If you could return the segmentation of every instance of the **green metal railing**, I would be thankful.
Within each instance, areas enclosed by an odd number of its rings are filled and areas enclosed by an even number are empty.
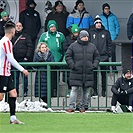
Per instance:
[[[47,66],[47,69],[44,71],[47,71],[47,101],[48,107],[54,107],[51,104],[51,71],[52,71],[51,67],[54,66],[59,66],[60,68],[60,69],[54,70],[57,71],[58,76],[59,76],[59,72],[65,71],[69,71],[70,70],[61,69],[62,68],[61,67],[66,66],[68,65],[64,62],[21,62],[19,63],[23,66],[28,66],[32,67],[39,66]],[[100,62],[99,65],[100,66],[120,66],[123,64],[120,62]],[[34,83],[32,81],[33,78],[32,73],[33,72],[35,72],[35,70],[29,70],[30,74],[30,76],[31,84]],[[97,100],[97,105],[93,107],[100,109],[98,108],[103,108],[101,107],[100,106],[100,101],[99,96]],[[56,107],[60,106],[59,103],[59,88],[57,91],[57,101],[58,99]],[[64,100],[63,98],[63,106],[65,106],[66,108],[67,104],[67,97],[66,95]],[[33,93],[32,95],[32,85],[31,85],[30,90],[31,91],[30,96],[31,94],[31,101],[33,100],[32,97]],[[106,98],[106,105],[103,107],[108,107],[107,101],[108,99],[108,97],[104,97]],[[98,69],[97,71],[99,72],[101,71],[99,66]],[[98,87],[99,85],[99,80],[98,82]],[[115,83],[115,79],[114,77],[114,81]],[[24,101],[24,97],[23,95],[23,99]],[[39,99],[40,101],[40,96]],[[57,78],[59,79],[59,77]],[[65,100],[65,104],[64,102]],[[107,75],[107,72],[106,73]],[[59,87],[59,84],[58,85]],[[66,94],[67,96],[67,93]]]

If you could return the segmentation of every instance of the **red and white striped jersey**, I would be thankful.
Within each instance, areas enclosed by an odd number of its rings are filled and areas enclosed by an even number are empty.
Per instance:
[[[16,66],[18,70],[22,71],[25,69],[21,66],[20,66],[18,62],[14,59],[12,49],[12,43],[9,39],[8,37],[4,36],[0,41],[0,75],[5,76],[9,76],[11,75],[10,71],[11,67],[11,63],[15,68]]]

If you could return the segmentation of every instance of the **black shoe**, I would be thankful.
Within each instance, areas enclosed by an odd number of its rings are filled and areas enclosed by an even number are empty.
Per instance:
[[[106,91],[102,90],[102,96],[105,97],[106,95]]]

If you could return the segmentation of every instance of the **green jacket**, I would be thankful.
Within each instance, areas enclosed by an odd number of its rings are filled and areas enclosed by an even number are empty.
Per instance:
[[[60,32],[57,31],[53,33],[48,29],[48,31],[43,33],[40,38],[39,41],[40,42],[45,42],[48,46],[48,47],[52,53],[54,57],[56,63],[57,62],[61,62],[63,59],[64,54],[63,49],[63,43],[65,39],[64,35]],[[53,19],[52,21],[50,20],[51,21],[47,24],[50,25],[50,22],[53,22]]]

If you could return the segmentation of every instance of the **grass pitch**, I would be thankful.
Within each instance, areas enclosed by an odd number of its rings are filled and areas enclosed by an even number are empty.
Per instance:
[[[133,114],[131,113],[114,114],[110,113],[83,113],[85,114],[77,113],[72,114],[62,113],[18,113],[16,114],[19,119],[24,122],[25,122],[25,125],[13,125],[9,124],[9,113],[0,113],[0,133],[58,133],[56,132],[61,133],[132,133],[133,131]]]

